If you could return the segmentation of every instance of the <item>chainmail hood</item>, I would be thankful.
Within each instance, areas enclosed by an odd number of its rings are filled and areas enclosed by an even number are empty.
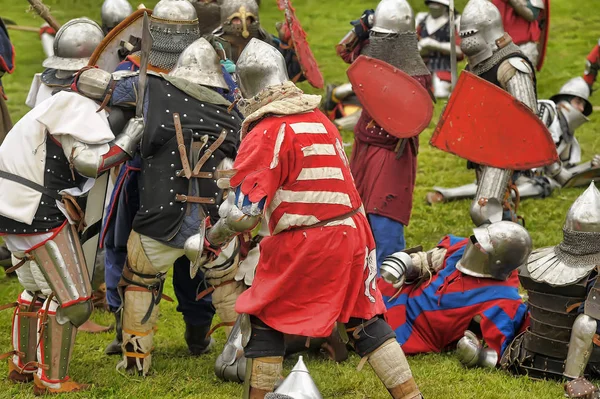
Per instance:
[[[369,43],[362,49],[361,54],[381,60],[401,70],[411,76],[415,76],[430,75],[430,71],[428,70],[419,53],[418,48],[418,41],[416,32],[405,32],[397,34],[376,35],[372,34],[369,39]]]

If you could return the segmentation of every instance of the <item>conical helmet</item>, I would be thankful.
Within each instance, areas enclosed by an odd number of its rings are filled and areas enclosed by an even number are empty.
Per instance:
[[[244,49],[240,55],[236,65],[236,72],[239,78],[239,86],[243,97],[247,99],[253,97],[265,89],[271,86],[279,85],[289,80],[286,63],[281,53],[274,47],[260,40],[253,38]]]
[[[593,183],[576,200],[569,209],[563,228],[563,241],[557,246],[544,248],[534,251],[529,258],[527,268],[533,280],[546,283],[555,286],[562,286],[571,284],[578,281],[589,274],[600,262],[600,193]]]
[[[130,15],[133,11],[132,7],[127,0],[105,0],[102,6],[101,11],[102,28],[104,29],[105,33],[107,33],[111,30]]]
[[[174,68],[169,73],[169,75],[182,78],[194,83],[206,86],[228,89],[228,86],[225,81],[222,71],[218,55],[207,39],[201,38],[194,42],[182,52]]]
[[[378,33],[391,34],[395,34],[403,32],[415,31],[414,13],[409,3],[405,0],[382,0],[378,5],[374,14],[374,23],[371,31]]]
[[[299,355],[299,359],[295,366],[280,386],[275,390],[274,394],[269,394],[264,398],[279,399],[323,399],[319,391],[303,361],[303,357]]]

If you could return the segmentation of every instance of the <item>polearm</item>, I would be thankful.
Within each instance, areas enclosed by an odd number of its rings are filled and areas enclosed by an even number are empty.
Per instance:
[[[56,31],[60,30],[61,25],[51,14],[49,8],[42,3],[41,0],[28,0],[33,10],[35,10],[37,14],[41,17]]]
[[[454,0],[449,0],[449,13],[450,35],[450,45],[451,71],[451,89],[454,89],[458,78],[457,71],[456,42],[456,32],[455,13]]]

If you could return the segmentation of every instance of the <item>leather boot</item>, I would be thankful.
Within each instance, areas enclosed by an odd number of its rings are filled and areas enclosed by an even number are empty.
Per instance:
[[[186,322],[186,329],[184,337],[189,349],[190,353],[194,356],[199,356],[209,352],[214,345],[214,339],[211,337],[207,337],[207,335],[210,330],[210,325],[203,325],[195,326],[190,324]]]
[[[91,386],[88,384],[82,384],[69,380],[65,382],[60,383],[60,387],[55,389],[55,388],[46,387],[35,373],[34,378],[34,385],[33,390],[35,396],[40,396],[48,394],[55,394],[73,392],[77,392],[85,390]]]
[[[115,321],[115,332],[116,334],[114,339],[105,349],[105,355],[122,355],[122,344],[123,340],[122,327],[122,308],[115,312],[114,311]]]
[[[9,358],[8,363],[9,372],[8,370],[8,380],[14,383],[27,383],[33,381],[35,372],[26,373],[21,371],[14,363],[11,358],[10,360]]]

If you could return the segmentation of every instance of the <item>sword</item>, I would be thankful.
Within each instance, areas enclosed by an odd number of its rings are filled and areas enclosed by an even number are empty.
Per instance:
[[[149,26],[149,20],[147,12],[144,12],[143,22],[142,37],[140,60],[140,64],[137,94],[136,113],[136,117],[143,117],[143,108],[147,83],[147,72],[149,60],[149,56],[153,41]]]
[[[450,40],[451,48],[450,46],[451,69],[451,89],[453,90],[456,84],[457,80],[457,69],[456,46],[456,32],[455,13],[454,0],[449,0],[449,13],[450,35]]]

